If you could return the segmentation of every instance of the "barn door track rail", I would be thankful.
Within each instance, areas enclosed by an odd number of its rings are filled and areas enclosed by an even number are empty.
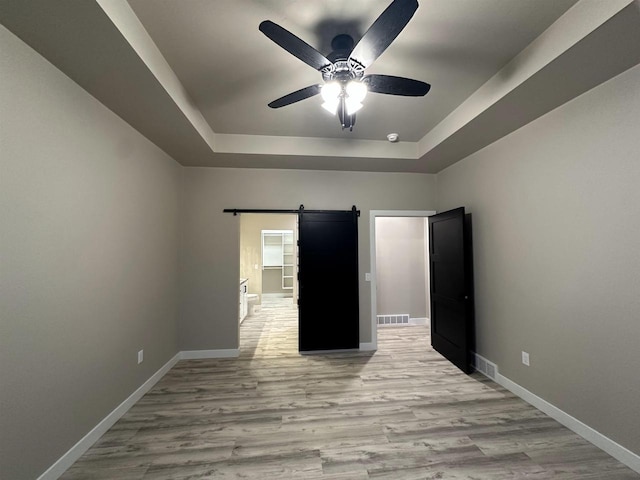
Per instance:
[[[304,205],[301,204],[299,208],[295,210],[277,209],[234,209],[228,208],[223,210],[224,213],[231,213],[235,216],[239,214],[246,213],[278,214],[296,214],[301,215],[306,212],[309,213],[333,213],[339,211],[333,210],[305,210]],[[358,218],[360,215],[360,210],[358,210],[354,204],[350,210],[346,210],[343,212],[353,212]]]

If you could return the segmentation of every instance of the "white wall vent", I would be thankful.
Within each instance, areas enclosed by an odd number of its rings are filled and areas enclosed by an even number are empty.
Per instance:
[[[475,370],[494,380],[496,379],[498,368],[496,364],[487,360],[483,357],[479,355],[474,353],[473,358],[474,361],[473,366]]]
[[[377,315],[377,325],[390,325],[409,324],[409,314],[394,314],[390,315]]]

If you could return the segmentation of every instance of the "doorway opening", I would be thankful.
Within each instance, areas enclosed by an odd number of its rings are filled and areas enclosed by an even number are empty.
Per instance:
[[[264,279],[255,271],[277,266],[265,261],[266,233],[279,231],[282,260],[281,289],[291,291],[291,305],[297,307],[298,327],[297,332],[299,352],[309,354],[358,349],[359,333],[358,256],[358,219],[360,212],[354,204],[350,210],[306,210],[302,204],[298,210],[258,210],[224,209],[225,213],[246,214],[293,215],[297,220],[297,229],[268,227],[251,225],[252,217],[248,216],[240,219],[241,274],[247,277],[240,277],[238,335],[242,357],[242,337],[240,330],[244,312],[248,312],[247,302],[249,295],[253,295],[261,306],[266,302]],[[285,271],[285,267],[292,267],[283,259],[287,256],[296,258],[292,276]],[[260,230],[260,249],[243,242],[254,242]],[[259,249],[261,253],[260,262],[256,262]],[[285,248],[293,245],[294,251],[289,251]],[[248,286],[252,277],[254,287]],[[255,286],[259,281],[262,285],[260,289]],[[287,237],[293,237],[293,242],[288,241]],[[252,294],[251,290],[261,292]]]
[[[379,325],[428,324],[430,316],[429,273],[428,217],[435,214],[435,211],[370,211],[371,277],[371,344],[368,349],[377,350],[377,332]]]
[[[298,339],[298,317],[297,300],[298,296],[297,265],[298,214],[241,213],[240,218],[240,273],[239,344],[241,357],[292,355],[297,355]]]

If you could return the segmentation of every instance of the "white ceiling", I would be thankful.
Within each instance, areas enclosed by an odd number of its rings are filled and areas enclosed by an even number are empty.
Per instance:
[[[318,96],[274,111],[266,106],[271,100],[322,80],[320,74],[269,40],[257,28],[263,19],[273,20],[327,55],[332,37],[341,32],[352,35],[356,42],[391,0],[128,0],[85,0],[1,0],[0,21],[126,121],[184,165],[384,171],[436,172],[640,62],[640,0],[423,0],[411,22],[367,72],[416,78],[433,85],[427,96],[418,99],[369,93],[352,132],[341,130],[338,120],[321,109]],[[389,132],[400,133],[401,143],[391,145],[384,140]]]

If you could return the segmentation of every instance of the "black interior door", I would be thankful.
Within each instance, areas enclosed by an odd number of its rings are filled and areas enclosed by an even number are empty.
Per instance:
[[[471,350],[474,346],[474,320],[471,234],[470,215],[466,220],[464,207],[429,217],[430,282],[431,288],[431,338],[433,348],[467,374],[471,372]]]
[[[355,349],[359,348],[358,261],[357,238],[357,216],[355,211],[315,212],[302,212],[299,217],[299,351],[304,352],[324,350]]]

